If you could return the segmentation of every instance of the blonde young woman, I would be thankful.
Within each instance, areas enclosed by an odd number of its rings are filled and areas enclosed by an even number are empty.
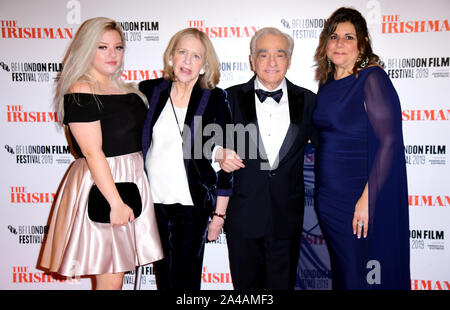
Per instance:
[[[87,20],[81,26],[68,49],[63,62],[63,70],[57,85],[54,103],[63,125],[67,126],[74,151],[78,157],[69,169],[57,195],[51,216],[48,236],[43,248],[40,265],[44,268],[68,277],[87,275],[95,275],[96,289],[121,289],[124,272],[133,270],[138,266],[157,261],[163,257],[149,186],[144,170],[141,148],[141,134],[147,108],[146,98],[133,86],[119,80],[122,71],[125,42],[123,33],[118,23],[108,18],[99,17]]]

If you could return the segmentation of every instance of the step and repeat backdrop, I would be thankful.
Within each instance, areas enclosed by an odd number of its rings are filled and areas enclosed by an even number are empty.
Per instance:
[[[47,230],[48,217],[60,182],[73,160],[64,131],[57,127],[58,118],[51,106],[54,87],[64,53],[80,24],[86,19],[98,16],[110,17],[120,22],[125,32],[126,42],[125,69],[121,79],[131,82],[162,77],[162,56],[170,37],[182,28],[197,27],[209,35],[220,58],[221,78],[219,87],[223,88],[246,81],[253,76],[249,62],[249,42],[254,33],[262,27],[273,26],[291,35],[295,41],[292,63],[287,75],[292,82],[316,92],[313,57],[320,33],[327,18],[337,7],[350,6],[359,10],[367,20],[375,52],[380,55],[401,99],[408,179],[410,213],[411,285],[412,290],[450,290],[450,160],[449,156],[450,128],[450,28],[449,24],[450,4],[448,0],[419,1],[355,0],[344,1],[262,0],[255,1],[227,0],[156,1],[138,0],[119,1],[99,0],[66,0],[14,1],[0,0],[0,82],[1,104],[0,159],[2,167],[0,178],[0,289],[92,289],[92,278],[68,278],[47,274],[36,265]],[[309,147],[305,156],[305,181],[306,185],[305,218],[296,289],[331,289],[331,274],[327,249],[314,212],[314,150]],[[207,244],[203,268],[202,289],[233,289],[228,262],[226,235],[222,233],[217,241]],[[156,289],[153,266],[149,264],[125,275],[124,289]]]

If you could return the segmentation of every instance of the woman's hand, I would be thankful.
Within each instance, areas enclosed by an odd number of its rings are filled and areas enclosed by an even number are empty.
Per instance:
[[[358,201],[355,206],[355,209],[354,216],[352,224],[353,228],[353,234],[357,234],[358,239],[360,238],[362,233],[364,238],[368,237],[367,236],[368,226],[368,200],[361,197]]]
[[[211,220],[208,226],[208,230],[207,237],[208,241],[216,241],[221,232],[224,224],[224,219],[218,216],[214,216]]]
[[[219,162],[221,169],[228,173],[245,167],[242,160],[235,151],[228,149],[224,148],[220,148],[216,153],[215,158],[215,162]]]
[[[114,206],[111,206],[110,219],[110,223],[112,226],[117,225],[122,226],[120,225],[125,225],[131,222],[135,219],[133,211],[129,206],[122,202]]]
[[[216,241],[221,232],[224,225],[225,220],[225,216],[230,196],[217,196],[217,200],[215,212],[218,214],[221,214],[221,216],[215,215],[213,215],[210,222],[208,226],[207,239],[209,241]]]
[[[134,215],[132,209],[123,202],[114,183],[110,168],[102,149],[102,135],[100,121],[93,121],[95,122],[81,123],[69,123],[70,130],[71,130],[85,157],[91,174],[95,184],[111,206],[110,219],[111,225],[124,225],[134,220]]]
[[[368,187],[367,183],[363,193],[357,202],[355,206],[354,216],[352,223],[353,230],[353,234],[357,234],[358,239],[361,238],[361,233],[365,239],[367,237],[369,217],[368,198]]]

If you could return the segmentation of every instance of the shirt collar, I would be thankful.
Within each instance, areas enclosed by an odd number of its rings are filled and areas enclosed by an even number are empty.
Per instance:
[[[261,89],[267,91],[274,92],[272,91],[277,91],[278,89],[282,89],[283,91],[283,96],[287,91],[286,78],[283,78],[282,82],[278,86],[278,87],[272,90],[267,89],[260,81],[258,77],[256,77],[255,82],[255,89]]]

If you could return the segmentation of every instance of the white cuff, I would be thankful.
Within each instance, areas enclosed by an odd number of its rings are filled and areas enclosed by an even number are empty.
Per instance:
[[[216,173],[221,170],[220,164],[217,162],[215,160],[216,151],[220,148],[222,148],[222,146],[220,146],[216,145],[213,150],[211,158],[211,165],[213,169],[214,169]]]

